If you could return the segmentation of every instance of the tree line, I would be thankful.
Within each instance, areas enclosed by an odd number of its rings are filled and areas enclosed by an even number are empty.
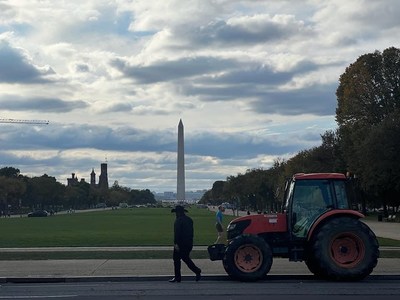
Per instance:
[[[99,205],[112,206],[117,206],[122,202],[131,205],[135,205],[152,203],[156,203],[154,196],[148,189],[142,190],[136,190],[120,186],[116,181],[111,188],[103,189],[96,186],[92,186],[83,180],[75,184],[66,186],[61,183],[56,181],[56,178],[45,174],[39,177],[28,177],[21,174],[19,169],[12,167],[5,167],[0,169],[0,212],[2,215],[27,213],[26,212],[39,209],[46,209],[52,211],[57,211],[65,209],[82,209],[93,208]]]
[[[210,190],[205,193],[200,202],[216,205],[226,202],[235,203],[241,207],[260,211],[269,210],[278,210],[282,200],[284,184],[286,179],[297,173],[324,172],[337,172],[352,175],[360,204],[365,212],[366,208],[383,208],[387,217],[389,207],[397,213],[400,203],[400,49],[391,47],[382,52],[378,51],[362,55],[353,63],[349,65],[339,79],[339,83],[336,93],[337,98],[336,119],[338,126],[336,130],[327,131],[321,135],[321,145],[313,148],[301,151],[288,160],[278,158],[274,162],[272,167],[266,170],[258,169],[247,170],[245,174],[230,176],[224,181],[216,181]]]

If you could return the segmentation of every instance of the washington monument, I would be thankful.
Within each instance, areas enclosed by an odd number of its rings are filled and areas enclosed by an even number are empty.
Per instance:
[[[181,118],[178,127],[178,139],[177,160],[177,200],[180,201],[185,201],[185,176],[184,155],[184,129],[183,124]]]

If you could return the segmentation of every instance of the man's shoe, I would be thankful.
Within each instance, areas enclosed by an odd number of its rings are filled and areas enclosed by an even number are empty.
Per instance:
[[[201,279],[201,272],[197,273],[196,272],[196,277],[195,278],[196,282],[200,281]]]
[[[177,283],[181,282],[181,279],[177,279],[176,277],[173,278],[168,281],[172,283],[179,282]]]

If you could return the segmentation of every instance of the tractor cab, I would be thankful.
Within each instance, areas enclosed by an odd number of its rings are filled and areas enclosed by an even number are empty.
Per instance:
[[[327,212],[335,210],[350,210],[350,202],[348,198],[348,179],[342,174],[333,173],[305,174],[295,174],[290,181],[287,182],[285,194],[284,211],[287,215],[288,225],[289,229],[294,236],[298,238],[306,238],[313,224]]]
[[[241,217],[234,220],[228,225],[227,232],[227,237],[229,241],[242,234],[256,234],[270,240],[273,247],[277,245],[276,251],[280,249],[279,245],[283,243],[288,246],[288,241],[294,240],[294,247],[300,242],[307,240],[312,229],[326,218],[334,214],[348,214],[355,215],[357,219],[363,216],[357,212],[350,210],[349,191],[349,185],[348,180],[343,174],[333,173],[323,173],[305,174],[301,173],[294,175],[291,179],[286,182],[284,199],[282,212],[278,213],[250,215]]]

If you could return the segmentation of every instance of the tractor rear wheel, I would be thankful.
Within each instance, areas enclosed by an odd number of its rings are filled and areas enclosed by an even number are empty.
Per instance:
[[[316,233],[311,246],[311,258],[308,263],[309,269],[317,275],[328,279],[335,280],[351,281],[360,280],[369,275],[377,264],[379,253],[379,246],[375,234],[371,231],[369,227],[357,219],[346,217],[342,217],[333,219],[321,227],[320,230]]]
[[[231,241],[226,250],[223,262],[224,267],[229,276],[236,280],[245,281],[255,281],[263,278],[269,272],[272,265],[272,251],[268,244],[260,237],[248,235],[241,235]]]
[[[324,278],[324,276],[322,270],[319,269],[318,263],[315,258],[311,257],[306,260],[305,259],[305,263],[311,273],[312,273],[318,278]]]

